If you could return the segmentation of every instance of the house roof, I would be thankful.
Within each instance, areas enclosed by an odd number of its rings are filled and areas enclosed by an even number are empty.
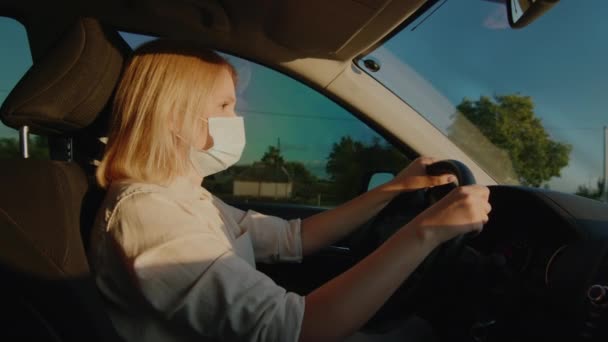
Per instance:
[[[250,167],[246,169],[235,177],[236,182],[237,181],[270,182],[287,183],[291,182],[291,177],[287,171],[283,166],[274,166],[259,162],[254,164]]]

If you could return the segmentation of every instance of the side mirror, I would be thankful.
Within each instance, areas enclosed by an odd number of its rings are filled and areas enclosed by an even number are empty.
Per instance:
[[[395,177],[392,173],[386,172],[377,172],[372,175],[369,179],[369,181],[367,187],[367,191],[368,191],[391,180]]]
[[[559,0],[506,0],[507,6],[507,12],[509,23],[512,28],[523,28],[535,20],[559,2]]]

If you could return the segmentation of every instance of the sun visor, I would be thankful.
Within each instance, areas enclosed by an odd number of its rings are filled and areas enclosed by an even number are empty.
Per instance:
[[[317,56],[334,56],[338,59],[348,58],[359,53],[383,37],[423,4],[426,0],[338,0],[326,1],[322,0],[300,1],[294,1],[274,0],[269,10],[265,26],[266,35],[278,44],[294,50]]]
[[[111,96],[120,76],[124,59],[122,54],[96,20],[87,18],[80,18],[49,50],[46,56],[39,58],[8,96],[0,110],[0,117],[4,124],[17,129],[26,125],[30,127],[30,131],[36,134],[64,134],[85,127],[94,121],[105,106]]]

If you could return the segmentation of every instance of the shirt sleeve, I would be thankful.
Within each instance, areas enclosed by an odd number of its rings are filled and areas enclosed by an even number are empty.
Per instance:
[[[238,341],[298,341],[304,310],[304,298],[294,293],[287,292],[262,273],[257,271],[234,252],[214,229],[218,227],[209,227],[175,203],[160,194],[136,194],[121,202],[110,232],[124,251],[135,276],[137,284],[146,299],[162,316],[183,326],[184,323],[202,336],[223,340]]]
[[[262,214],[252,210],[246,212],[229,205],[214,197],[214,202],[222,212],[231,216],[239,225],[244,230],[248,231],[251,235],[254,251],[256,261],[269,263],[278,262],[301,262],[302,258],[301,223],[301,219],[287,220],[272,216]]]

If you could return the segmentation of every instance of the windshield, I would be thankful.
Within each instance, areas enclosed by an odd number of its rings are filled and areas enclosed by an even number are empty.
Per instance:
[[[360,66],[431,122],[500,183],[543,187],[600,198],[604,171],[605,127],[608,123],[608,46],[605,39],[608,27],[605,15],[608,11],[608,0],[561,1],[537,20],[522,29],[510,29],[507,18],[505,4],[496,0],[440,0],[379,47],[358,61]],[[373,59],[380,65],[380,71],[372,72],[364,68],[364,60]]]

